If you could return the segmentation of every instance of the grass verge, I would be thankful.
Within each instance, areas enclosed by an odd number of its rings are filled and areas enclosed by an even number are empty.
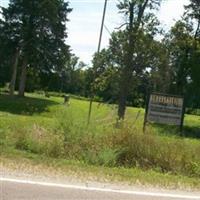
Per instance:
[[[134,186],[144,188],[167,189],[177,189],[187,191],[200,191],[200,182],[198,178],[190,178],[185,176],[177,175],[173,175],[169,173],[165,173],[165,174],[153,171],[154,170],[147,170],[145,171],[138,168],[129,168],[117,167],[113,168],[101,166],[94,166],[86,164],[82,162],[70,160],[62,159],[55,159],[20,151],[9,151],[1,153],[0,159],[1,167],[5,167],[9,170],[11,170],[15,172],[19,175],[26,172],[29,176],[34,175],[50,177],[60,179],[58,178],[72,177],[81,182],[96,181],[105,183],[125,185]]]
[[[116,109],[115,105],[109,105],[94,103],[93,108],[93,113],[90,125],[86,125],[89,102],[82,100],[72,99],[69,105],[64,105],[62,97],[56,97],[46,98],[42,96],[34,94],[30,94],[25,98],[11,98],[8,96],[0,96],[0,139],[1,161],[6,164],[6,157],[7,161],[16,163],[21,162],[28,163],[31,165],[39,164],[45,167],[49,165],[56,169],[59,168],[63,171],[69,170],[73,173],[72,167],[81,171],[81,174],[91,174],[95,177],[108,177],[109,180],[127,181],[134,184],[145,185],[151,185],[164,187],[181,188],[199,188],[200,178],[200,142],[198,139],[181,137],[177,132],[176,128],[168,126],[149,126],[146,136],[142,132],[143,116],[144,110],[137,108],[128,108],[125,122],[120,127],[116,128],[115,123]],[[196,116],[186,115],[185,125],[190,128],[186,130],[189,136],[194,129],[199,135],[200,125],[200,117]]]

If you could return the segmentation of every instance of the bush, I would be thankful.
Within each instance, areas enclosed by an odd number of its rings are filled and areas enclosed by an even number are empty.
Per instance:
[[[186,108],[186,113],[192,115],[196,115],[200,116],[200,109],[190,108]]]
[[[200,177],[200,143],[191,140],[175,137],[161,136],[153,133],[153,131],[143,134],[140,130],[129,128],[127,124],[124,124],[120,129],[110,128],[104,128],[100,129],[95,123],[88,127],[84,121],[76,120],[72,114],[70,108],[56,116],[57,124],[54,130],[48,130],[35,125],[29,130],[21,128],[18,130],[16,129],[12,137],[16,148],[19,149],[56,158],[77,159],[86,163],[96,165],[101,165],[111,167],[119,166],[126,167],[138,167],[144,169],[153,169],[160,172],[186,175]]]
[[[200,164],[200,154],[196,152],[198,152],[200,148],[200,144],[196,145],[190,143],[183,139],[162,137],[151,133],[143,134],[136,130],[131,131],[128,128],[117,133],[115,139],[115,143],[118,148],[117,160],[116,163],[120,166],[134,167],[132,166],[140,167],[144,169],[154,169],[158,170],[162,172],[171,172],[175,174],[179,174],[180,173],[191,176],[200,176],[199,170]]]
[[[43,154],[47,156],[57,158],[62,156],[64,151],[64,142],[63,137],[59,134],[57,134],[49,132],[45,129],[38,126],[34,125],[30,131],[28,131],[25,129],[19,129],[21,130],[15,132],[13,136],[14,143],[16,148],[22,150],[26,150],[30,152],[39,154]]]

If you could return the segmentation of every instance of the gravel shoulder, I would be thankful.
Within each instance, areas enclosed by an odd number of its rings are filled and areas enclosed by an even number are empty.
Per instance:
[[[86,171],[81,171],[77,169],[73,169],[73,166],[68,167],[64,170],[62,168],[44,165],[45,164],[32,164],[26,161],[22,161],[12,160],[0,157],[0,177],[4,178],[8,178],[22,180],[33,181],[46,182],[58,184],[76,185],[81,186],[101,188],[107,188],[117,190],[132,190],[137,191],[167,193],[174,194],[195,195],[200,196],[200,191],[193,189],[188,188],[186,189],[178,189],[173,188],[167,189],[159,187],[153,187],[149,185],[143,185],[139,183],[133,184],[123,181],[112,181],[104,177],[95,176],[94,173],[90,173]]]

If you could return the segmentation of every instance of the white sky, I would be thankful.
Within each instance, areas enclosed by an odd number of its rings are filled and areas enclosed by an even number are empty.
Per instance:
[[[97,49],[98,42],[101,23],[103,8],[104,4],[104,0],[69,0],[70,5],[73,9],[72,13],[69,14],[70,21],[67,25],[69,34],[68,37],[67,42],[71,47],[73,51],[80,59],[86,63],[90,63],[92,56]],[[183,6],[188,4],[190,0],[164,0],[158,13],[158,17],[165,29],[167,29],[173,25],[176,20],[180,19],[180,18],[184,11],[184,7]],[[108,0],[107,12],[106,15],[105,24],[111,33],[115,29],[113,28],[119,27],[122,22],[122,17],[118,13],[116,6],[117,0]],[[102,41],[102,48],[107,45],[110,37],[109,33],[104,29]],[[0,0],[0,6],[8,6],[8,0]]]

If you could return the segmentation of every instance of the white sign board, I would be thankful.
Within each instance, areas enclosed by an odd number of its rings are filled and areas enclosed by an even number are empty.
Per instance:
[[[183,114],[183,109],[184,99],[181,97],[172,96],[163,94],[151,94],[150,96],[148,108],[147,117],[147,121],[151,122],[162,123],[160,124],[178,125],[182,126]]]

